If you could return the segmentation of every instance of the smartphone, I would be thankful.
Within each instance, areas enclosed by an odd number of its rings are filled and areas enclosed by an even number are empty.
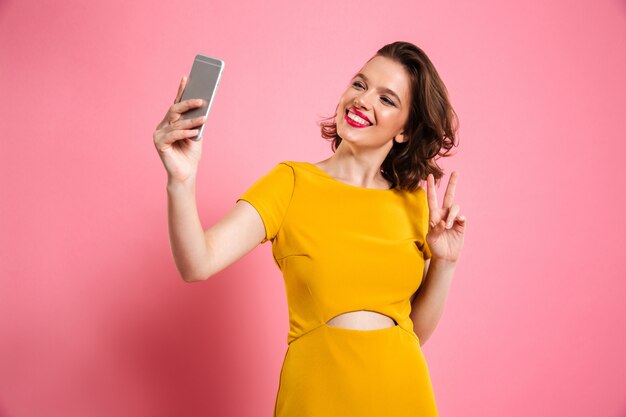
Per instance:
[[[195,57],[181,101],[200,98],[205,100],[207,104],[200,107],[194,108],[182,114],[180,119],[189,119],[208,115],[212,103],[224,68],[224,61],[220,59],[199,54]],[[206,124],[206,120],[199,128],[199,132],[197,136],[188,138],[197,142],[201,139]]]

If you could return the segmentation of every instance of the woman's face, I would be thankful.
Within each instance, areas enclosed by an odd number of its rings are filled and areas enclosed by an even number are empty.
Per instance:
[[[338,105],[336,121],[338,134],[341,138],[359,147],[378,148],[386,145],[391,149],[391,140],[395,137],[397,142],[403,142],[406,138],[401,134],[408,119],[410,103],[410,78],[403,66],[395,61],[385,57],[375,56],[354,76],[349,85],[341,97]]]

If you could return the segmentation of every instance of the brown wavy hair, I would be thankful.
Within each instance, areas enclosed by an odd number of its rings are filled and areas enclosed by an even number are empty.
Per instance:
[[[449,156],[453,146],[459,146],[456,134],[459,125],[458,118],[450,103],[447,90],[434,66],[423,50],[409,42],[399,41],[381,47],[370,60],[377,56],[389,58],[403,65],[410,77],[410,94],[411,100],[408,119],[403,131],[408,140],[401,143],[393,141],[393,145],[381,166],[381,173],[385,179],[391,182],[393,188],[415,192],[421,180],[426,180],[428,174],[433,174],[437,184],[444,173],[435,160],[441,157]],[[319,122],[323,139],[332,141],[331,148],[334,153],[343,139],[337,133],[336,124],[337,108],[335,114]]]

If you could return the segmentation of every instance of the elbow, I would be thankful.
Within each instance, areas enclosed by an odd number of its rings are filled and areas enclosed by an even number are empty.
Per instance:
[[[185,267],[179,266],[177,265],[179,274],[185,283],[190,283],[207,280],[216,273],[211,262],[206,261],[201,264],[197,263],[193,265],[185,265]]]
[[[432,334],[432,332],[428,332],[428,334],[424,333],[420,333],[416,335],[418,335],[418,339],[420,346],[421,347],[425,345],[426,343],[430,338]]]
[[[178,267],[178,271],[180,276],[184,282],[188,283],[192,283],[200,281],[205,281],[209,279],[214,273],[210,266],[207,262],[202,265],[195,265],[194,267],[190,267],[186,268]]]
[[[205,281],[209,279],[213,274],[210,272],[202,271],[204,272],[198,272],[194,274],[181,274],[181,277],[185,283],[192,283],[201,281]]]
[[[191,283],[199,281],[201,281],[201,279],[197,279],[192,277],[182,276],[183,281],[186,283]]]
[[[427,340],[429,339],[430,336],[431,335],[426,333],[428,332],[419,330],[414,327],[414,332],[417,337],[420,347],[424,346]]]
[[[197,265],[190,271],[186,274],[180,274],[185,282],[190,283],[207,280],[216,273],[212,263],[209,259],[209,256],[207,255],[201,265]]]
[[[209,279],[210,275],[200,274],[202,275],[189,276],[191,275],[182,275],[182,279],[187,283],[192,283],[201,281],[205,281]]]

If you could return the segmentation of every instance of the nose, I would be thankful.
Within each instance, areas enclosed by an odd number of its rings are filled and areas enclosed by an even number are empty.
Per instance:
[[[368,102],[365,97],[366,93],[365,92],[361,94],[360,94],[355,97],[354,102],[353,102],[355,107],[366,108],[368,108],[367,105]]]

